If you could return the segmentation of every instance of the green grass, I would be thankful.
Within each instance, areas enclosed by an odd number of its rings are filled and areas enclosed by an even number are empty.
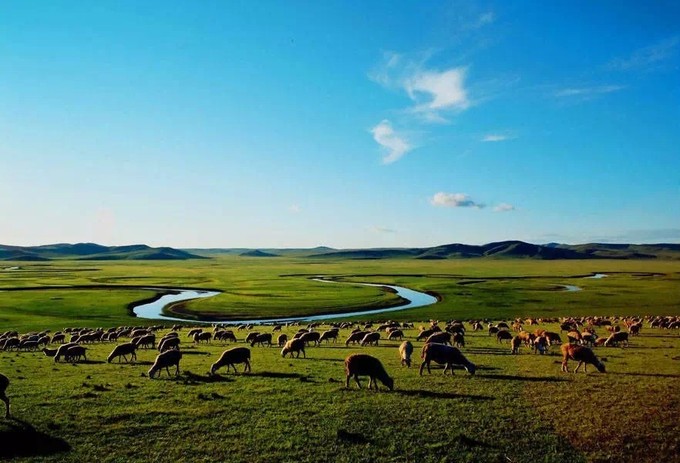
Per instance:
[[[332,345],[308,349],[308,359],[281,359],[278,348],[253,348],[253,374],[207,377],[207,370],[226,346],[219,344],[193,346],[183,337],[182,377],[152,381],[144,376],[155,356],[155,351],[141,351],[137,365],[105,364],[113,344],[89,345],[89,363],[73,365],[55,362],[39,353],[0,352],[0,371],[10,378],[9,394],[16,420],[0,421],[0,452],[20,449],[21,442],[30,441],[19,461],[242,461],[246,462],[323,461],[416,461],[525,462],[680,461],[680,339],[677,331],[645,329],[627,348],[596,348],[597,355],[606,358],[607,374],[561,374],[559,355],[537,356],[525,350],[517,357],[484,333],[468,333],[465,355],[481,367],[474,378],[459,370],[453,378],[441,376],[441,368],[420,378],[416,369],[401,368],[395,342],[366,348]],[[224,289],[224,295],[187,304],[187,310],[228,315],[270,316],[391,303],[393,295],[362,286],[314,283],[306,278],[316,274],[333,275],[344,280],[392,283],[438,293],[444,299],[434,306],[388,314],[402,320],[534,316],[658,314],[680,314],[680,263],[659,261],[500,261],[478,260],[424,261],[344,261],[312,263],[308,260],[289,258],[266,259],[227,257],[203,261],[163,262],[65,262],[21,265],[22,271],[0,271],[0,288],[70,285],[127,285],[141,288],[0,291],[0,330],[61,329],[66,326],[108,326],[158,323],[129,317],[126,305],[154,294],[142,286],[153,285]],[[358,350],[377,356],[395,379],[396,391],[379,393],[344,389],[343,358]],[[611,274],[601,281],[570,278],[594,272]],[[585,291],[570,293],[553,290],[562,284],[577,284]],[[421,344],[416,342],[416,365]],[[416,331],[406,332],[413,342]]]

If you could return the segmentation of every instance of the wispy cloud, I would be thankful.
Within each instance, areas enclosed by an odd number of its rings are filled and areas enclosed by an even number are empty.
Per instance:
[[[402,136],[395,132],[389,120],[384,120],[370,130],[375,141],[383,147],[387,152],[387,154],[383,156],[383,164],[389,164],[395,162],[405,155],[405,154],[413,148],[408,141]]]
[[[561,98],[565,98],[572,97],[585,99],[594,97],[599,95],[611,93],[625,89],[627,87],[620,85],[601,85],[603,86],[579,87],[565,88],[555,91],[554,96]]]
[[[414,113],[431,122],[446,122],[445,115],[454,112],[459,112],[469,108],[471,104],[466,85],[467,68],[463,66],[454,67],[442,70],[432,69],[425,65],[431,53],[423,53],[414,57],[407,57],[396,53],[388,52],[383,55],[383,61],[368,75],[372,80],[387,88],[404,91],[414,104],[406,112]]]
[[[373,232],[383,234],[393,234],[398,232],[394,229],[384,227],[376,226],[371,226],[370,229]]]
[[[443,207],[456,208],[460,207],[467,208],[475,208],[480,209],[485,207],[485,205],[472,200],[469,195],[462,193],[454,193],[438,192],[430,199],[430,203],[434,206],[439,207]]]
[[[481,141],[484,142],[499,142],[509,140],[516,138],[516,136],[512,134],[506,133],[490,133],[492,134],[487,134],[482,137]]]
[[[288,209],[290,213],[297,214],[301,212],[301,207],[297,204],[291,204]]]
[[[623,71],[639,69],[647,69],[655,67],[667,60],[676,55],[677,51],[680,46],[680,36],[676,35],[649,46],[641,48],[633,52],[632,55],[626,58],[615,58],[606,65],[606,69]]]
[[[507,203],[501,203],[496,206],[493,209],[494,212],[507,212],[516,210],[515,206]]]

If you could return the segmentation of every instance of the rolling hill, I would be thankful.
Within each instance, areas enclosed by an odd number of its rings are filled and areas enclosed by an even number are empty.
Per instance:
[[[0,245],[0,260],[7,261],[46,261],[63,259],[84,260],[175,260],[200,259],[205,257],[195,255],[185,251],[168,247],[153,248],[143,244],[122,246],[105,246],[93,243],[83,243],[71,244],[62,243],[46,245],[25,247],[17,246]]]

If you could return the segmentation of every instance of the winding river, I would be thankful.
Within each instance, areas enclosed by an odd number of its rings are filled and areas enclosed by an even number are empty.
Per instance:
[[[397,295],[408,301],[407,303],[394,307],[341,313],[279,318],[230,320],[220,322],[201,320],[191,320],[168,316],[163,313],[163,309],[170,304],[201,298],[211,297],[221,293],[214,291],[186,290],[180,289],[172,290],[173,294],[166,294],[154,301],[136,306],[133,310],[137,317],[141,318],[171,321],[194,321],[198,323],[249,324],[257,324],[280,323],[299,321],[311,321],[343,318],[366,315],[370,315],[405,310],[433,304],[437,302],[437,298],[428,294],[393,285],[369,283],[349,283],[339,282],[318,277],[311,280],[324,283],[341,284],[351,284],[389,288],[395,291]],[[151,287],[146,289],[161,291],[161,289]]]

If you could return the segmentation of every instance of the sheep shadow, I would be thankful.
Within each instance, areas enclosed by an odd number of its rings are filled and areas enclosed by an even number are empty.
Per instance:
[[[29,423],[12,417],[8,423],[0,428],[0,458],[7,459],[23,457],[49,456],[57,453],[70,451],[71,447],[66,441],[60,438],[52,436],[37,430]]]
[[[106,361],[98,360],[81,360],[77,362],[69,362],[69,364],[74,365],[85,365],[102,364],[106,363]]]
[[[680,378],[680,374],[675,374],[653,373],[647,373],[633,372],[627,373],[617,372],[613,372],[609,373],[614,375],[631,376],[654,377],[669,378]]]
[[[499,380],[521,381],[530,382],[562,382],[567,381],[566,379],[554,377],[536,377],[515,375],[495,374],[481,374],[477,377]]]
[[[191,381],[197,383],[208,383],[227,382],[231,382],[235,381],[234,379],[224,376],[218,374],[210,375],[201,375],[197,374],[187,371],[185,371],[181,376],[181,378],[185,378],[186,380]]]
[[[410,397],[428,398],[445,399],[458,399],[478,401],[487,401],[494,400],[494,398],[490,396],[459,394],[444,392],[440,392],[425,390],[405,390],[395,389],[394,393]]]
[[[266,372],[262,372],[252,373],[247,376],[263,377],[265,378],[288,379],[297,379],[303,381],[307,381],[311,382],[308,376],[298,373],[273,372],[268,372],[264,371]]]
[[[207,356],[211,354],[209,352],[201,351],[191,351],[183,350],[181,351],[182,355],[205,355]]]
[[[323,358],[309,357],[305,360],[318,361],[326,361],[330,362],[343,363],[344,361],[344,359],[330,358]]]

